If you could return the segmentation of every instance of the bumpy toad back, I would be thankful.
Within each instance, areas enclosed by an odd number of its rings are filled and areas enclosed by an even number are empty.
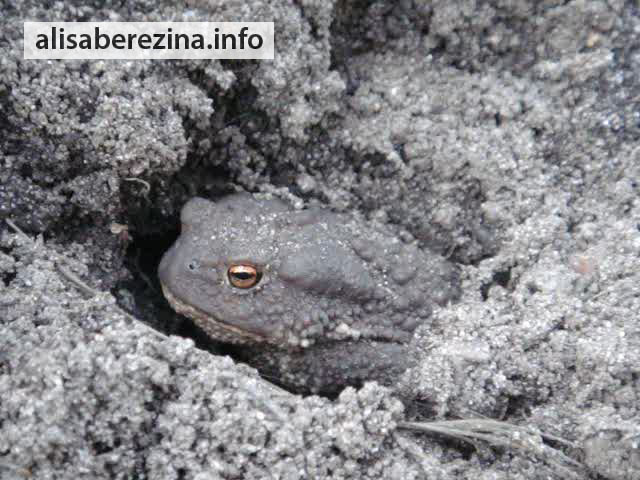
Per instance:
[[[421,250],[412,244],[405,244],[380,226],[374,227],[357,217],[319,209],[296,211],[280,200],[255,197],[248,194],[235,194],[215,203],[199,198],[190,199],[181,212],[182,233],[160,263],[159,274],[165,295],[176,311],[191,318],[214,339],[237,344],[262,344],[296,350],[314,345],[344,342],[351,345],[360,342],[405,343],[410,339],[416,327],[429,317],[434,304],[443,304],[458,296],[459,284],[456,268],[439,256]]]

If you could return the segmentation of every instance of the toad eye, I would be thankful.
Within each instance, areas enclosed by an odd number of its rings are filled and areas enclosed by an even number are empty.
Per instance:
[[[242,265],[234,265],[230,266],[227,273],[229,281],[234,288],[247,289],[256,286],[262,277],[262,272],[252,265],[240,264]]]

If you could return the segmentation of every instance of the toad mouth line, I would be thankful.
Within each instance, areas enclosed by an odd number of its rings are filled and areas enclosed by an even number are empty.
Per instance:
[[[161,284],[164,295],[176,312],[189,318],[197,318],[199,326],[206,325],[206,330],[208,334],[219,341],[238,344],[257,342],[258,343],[272,343],[267,337],[229,325],[195,307],[184,302],[177,297],[163,284]]]

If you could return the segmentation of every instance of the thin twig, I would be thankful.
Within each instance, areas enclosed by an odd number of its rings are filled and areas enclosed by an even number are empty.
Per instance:
[[[556,460],[543,456],[541,451],[535,447],[533,440],[537,436],[558,442],[564,445],[576,448],[574,444],[556,436],[535,432],[525,427],[489,419],[463,419],[431,422],[399,422],[398,427],[402,429],[418,431],[443,435],[473,444],[478,440],[482,440],[493,446],[501,446],[532,454],[575,477],[577,473],[564,465],[568,465],[583,472],[587,469],[584,465],[566,455],[561,451],[542,443],[541,448],[551,457],[555,456]],[[520,434],[523,438],[517,438]]]
[[[72,272],[61,264],[56,261],[55,265],[60,274],[65,278],[76,286],[80,290],[87,295],[94,296],[98,295],[101,292],[95,289],[94,289],[88,285]]]
[[[17,233],[23,237],[27,240],[33,243],[33,239],[30,237],[14,223],[11,219],[7,218],[5,220],[8,225]]]
[[[128,178],[123,178],[124,181],[126,181],[138,183],[142,184],[145,188],[146,190],[144,193],[145,197],[151,190],[151,185],[146,181],[136,177],[126,177]]]

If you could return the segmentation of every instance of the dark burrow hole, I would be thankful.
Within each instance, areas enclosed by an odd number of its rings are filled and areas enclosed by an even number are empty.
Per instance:
[[[527,418],[531,416],[531,410],[532,406],[530,400],[524,396],[520,395],[514,395],[508,397],[508,401],[503,415],[504,418]]]
[[[5,288],[6,287],[13,282],[12,281],[16,278],[17,274],[17,272],[7,272],[1,275],[0,274],[0,279]]]
[[[506,270],[498,271],[493,274],[491,281],[487,283],[482,285],[481,290],[481,294],[484,301],[488,300],[488,293],[491,287],[496,284],[501,286],[506,289],[508,288],[511,280],[511,268],[507,268]]]

